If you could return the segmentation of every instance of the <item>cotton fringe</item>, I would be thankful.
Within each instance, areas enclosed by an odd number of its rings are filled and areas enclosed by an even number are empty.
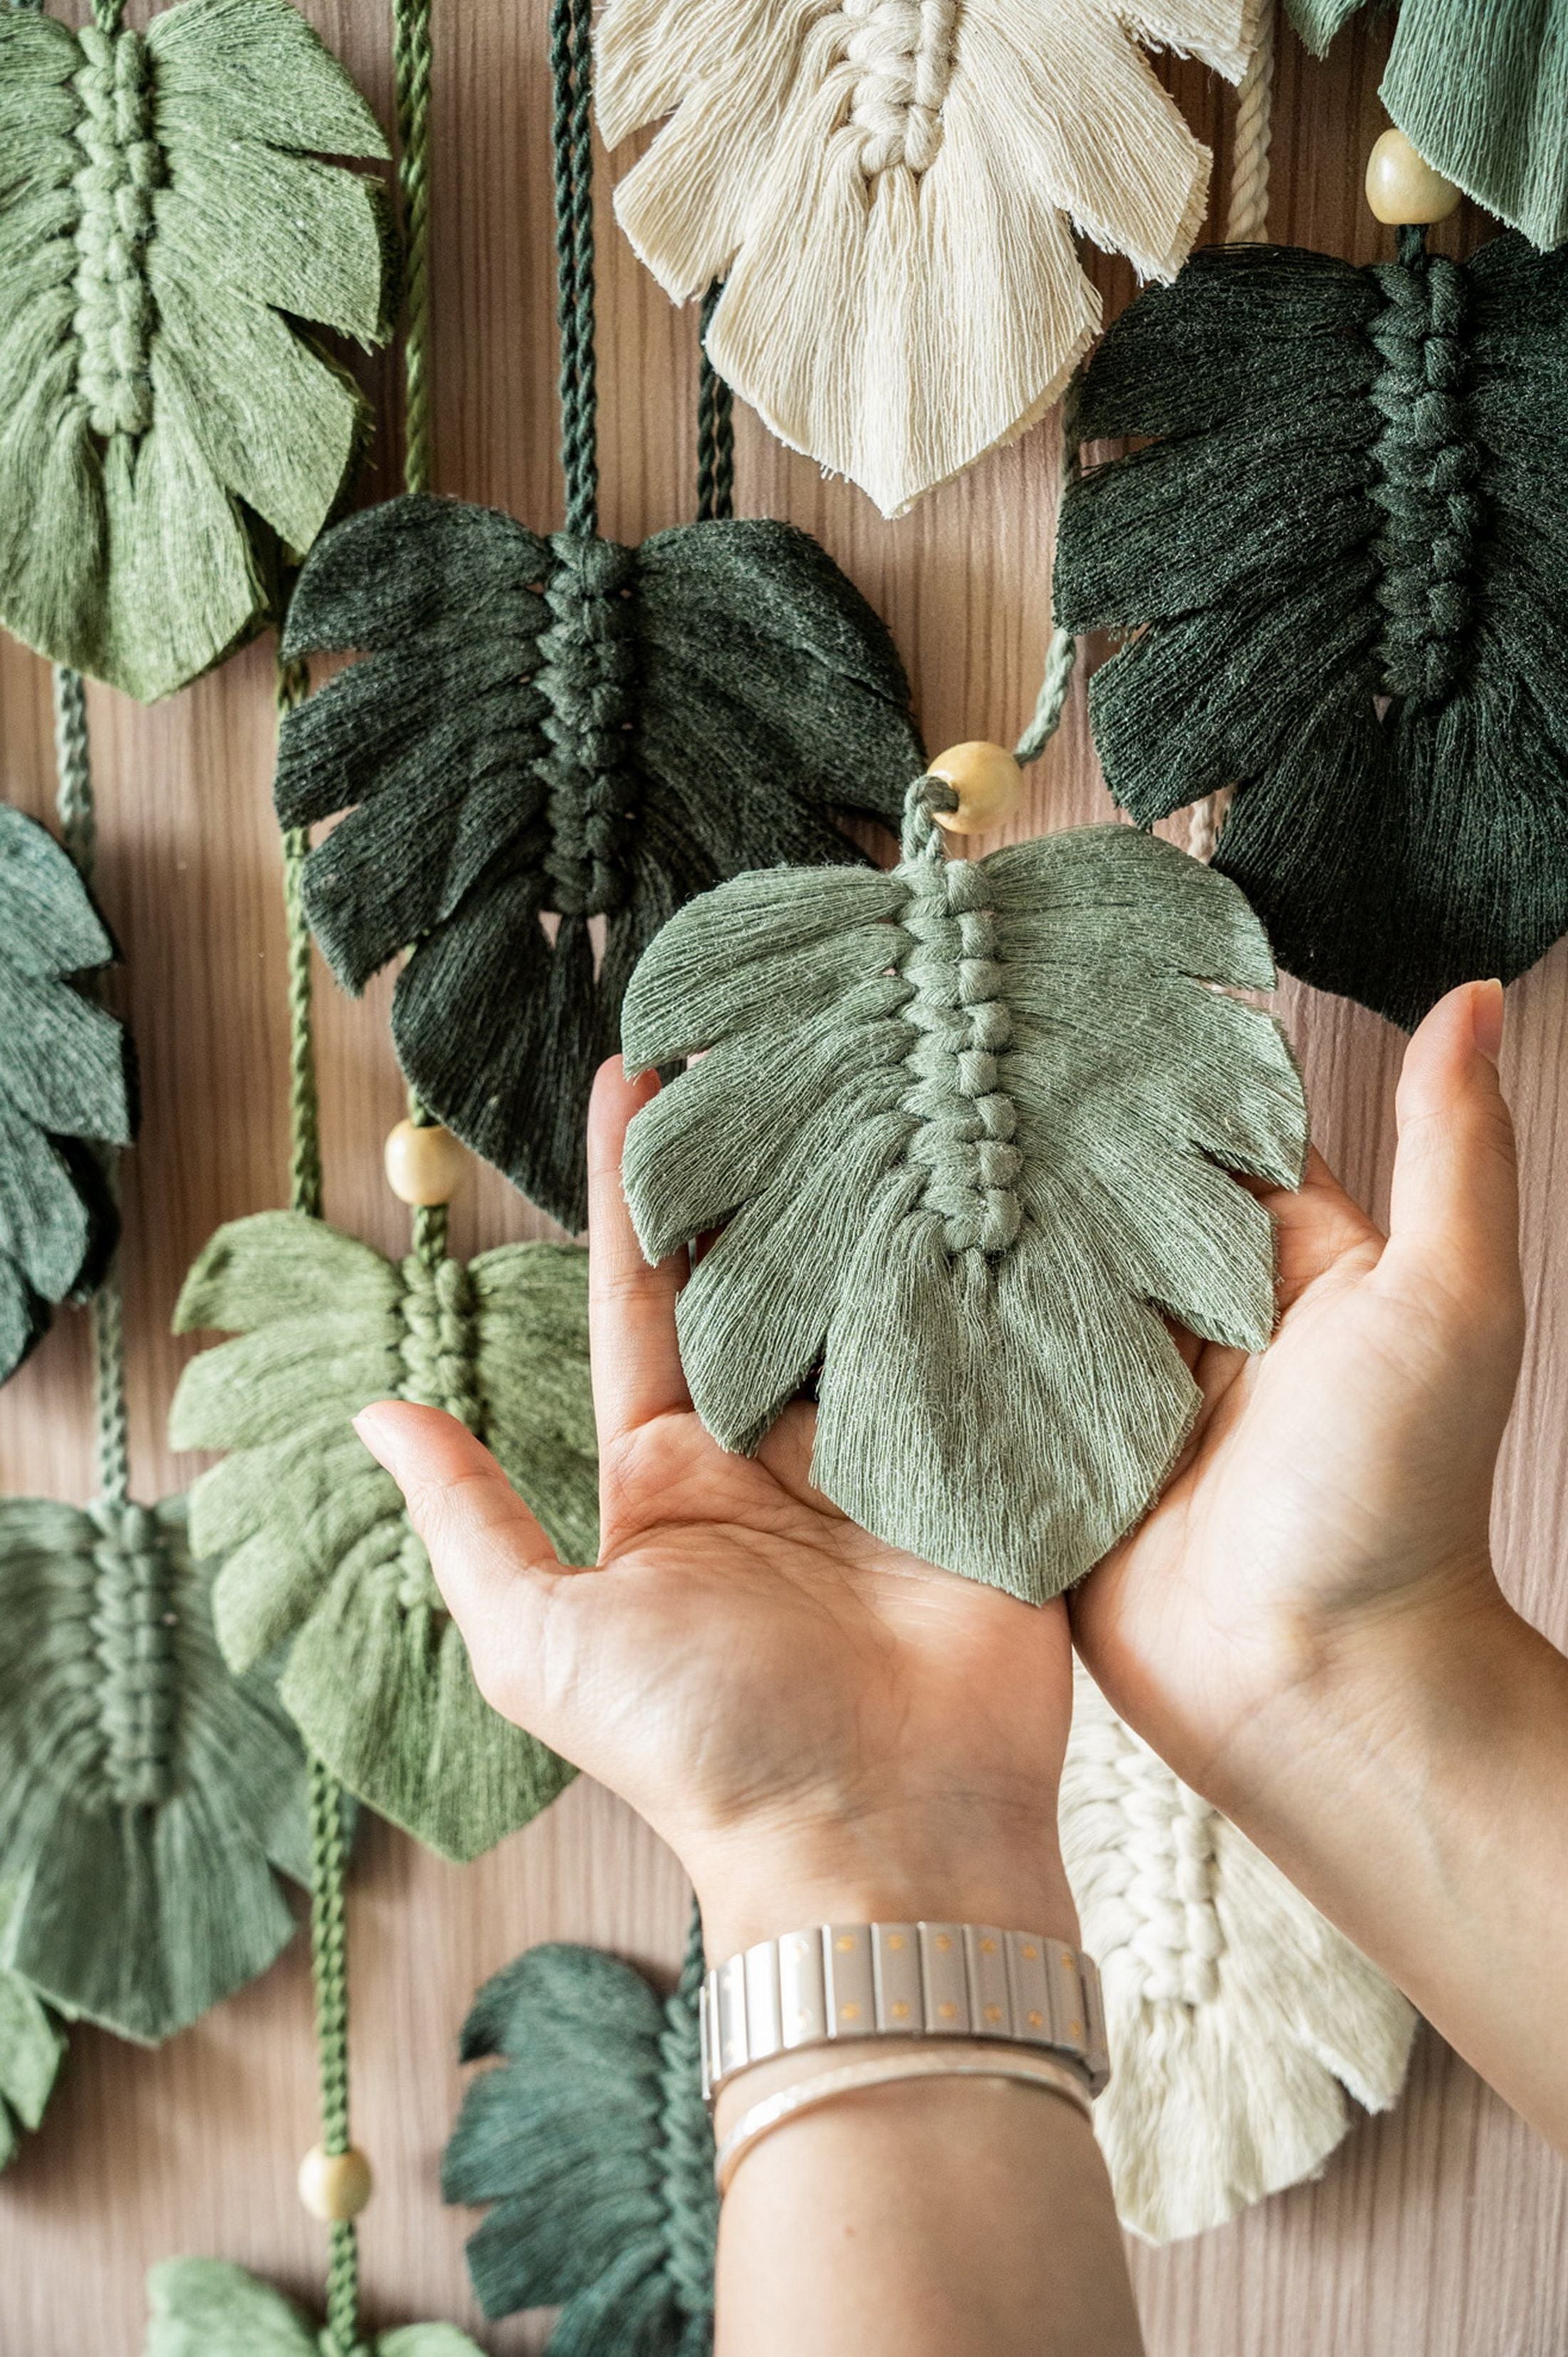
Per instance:
[[[1417,2018],[1411,2005],[1224,1817],[1189,1789],[1118,1717],[1080,1668],[1060,1803],[1060,1835],[1086,1950],[1097,1958],[1102,1979],[1113,2074],[1093,2114],[1122,2220],[1147,2240],[1161,2244],[1219,2226],[1269,2193],[1317,2175],[1353,2122],[1348,2098],[1374,2112],[1391,2108],[1402,2089]]]
[[[683,302],[725,282],[705,340],[714,366],[786,444],[858,483],[889,517],[1037,420],[1060,394],[1100,325],[1100,300],[1079,265],[1071,223],[1155,280],[1174,276],[1203,220],[1210,162],[1135,44],[1194,56],[1238,81],[1256,38],[1255,0],[1167,0],[1132,17],[1100,0],[608,0],[597,32],[599,127],[611,148],[660,117],[672,118],[617,188],[616,210],[635,249],[672,298]]]
[[[150,2270],[147,2282],[150,2314],[143,2357],[322,2357],[328,2342],[282,2294],[245,2270],[228,2262],[195,2257],[164,2261]],[[392,2328],[375,2336],[360,2357],[483,2357],[474,2342],[456,2328],[442,2321]]]
[[[667,1066],[704,1049],[631,1124],[622,1168],[628,1202],[650,1260],[723,1225],[679,1299],[679,1344],[696,1411],[725,1448],[753,1452],[787,1403],[814,1380],[818,1402],[813,1480],[858,1523],[924,1557],[1038,1601],[1080,1577],[1144,1512],[1175,1461],[1197,1409],[1197,1391],[1155,1303],[1191,1330],[1249,1351],[1266,1344],[1274,1318],[1273,1227],[1230,1171],[1296,1184],[1307,1142],[1302,1087],[1282,1034],[1265,1013],[1229,994],[1272,987],[1273,966],[1262,932],[1236,888],[1159,839],[1119,825],[1057,834],[970,862],[939,857],[926,816],[893,872],[795,869],[741,877],[681,910],[645,952],[626,997],[623,1039],[628,1069]]]

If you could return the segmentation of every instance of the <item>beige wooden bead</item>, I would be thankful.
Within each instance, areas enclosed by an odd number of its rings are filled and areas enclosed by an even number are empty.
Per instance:
[[[929,762],[928,773],[943,778],[960,797],[956,811],[933,813],[938,823],[950,832],[964,835],[985,833],[1007,820],[1017,808],[1023,791],[1022,769],[1011,752],[998,744],[976,739],[952,747]]]
[[[297,2180],[300,2201],[311,2215],[327,2223],[354,2219],[365,2209],[373,2190],[372,2169],[364,2153],[353,2146],[341,2154],[329,2155],[318,2145],[306,2153],[300,2163]]]
[[[417,1125],[405,1118],[389,1133],[384,1148],[385,1173],[389,1186],[399,1200],[412,1206],[431,1207],[448,1203],[465,1178],[469,1161],[468,1151],[450,1131],[437,1125]]]
[[[1460,201],[1461,190],[1431,167],[1401,129],[1392,126],[1380,136],[1370,151],[1366,174],[1366,196],[1369,208],[1379,221],[1391,225],[1429,225],[1450,217]]]

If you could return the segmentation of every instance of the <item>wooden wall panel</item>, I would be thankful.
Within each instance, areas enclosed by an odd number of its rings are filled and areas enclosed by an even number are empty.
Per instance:
[[[283,1200],[286,1165],[282,931],[271,802],[271,653],[258,645],[170,704],[144,714],[106,691],[91,698],[102,815],[101,892],[127,953],[119,996],[135,1025],[146,1082],[146,1127],[126,1170],[126,1267],[136,1481],[144,1496],[191,1476],[162,1446],[167,1399],[187,1348],[166,1330],[182,1272],[217,1222]],[[1322,2179],[1184,2248],[1133,2255],[1152,2357],[1556,2357],[1568,2344],[1568,2173],[1430,2036],[1396,2114],[1359,2126]],[[320,2275],[319,2235],[293,2198],[295,2159],[315,2135],[307,1973],[299,1944],[259,1984],[156,2054],[81,2030],[46,2127],[0,2181],[0,2352],[20,2357],[137,2351],[145,2265],[177,2251],[229,2255],[309,2299]],[[464,2221],[439,2205],[435,2162],[460,2092],[453,2039],[475,1984],[541,1937],[592,1938],[667,1968],[680,1952],[685,1896],[674,1863],[616,1801],[579,1784],[541,1822],[466,1871],[442,1866],[382,1827],[368,1832],[354,1876],[352,1916],[356,2122],[381,2175],[363,2237],[368,2315],[375,2324],[445,2314],[478,2331],[496,2357],[541,2346],[538,2319],[481,2329],[460,2264]],[[551,525],[557,516],[544,0],[437,0],[435,178],[436,486]],[[815,531],[890,620],[912,670],[929,741],[1012,734],[1029,710],[1047,633],[1055,437],[1050,423],[888,527],[857,493],[779,449],[743,414],[738,445],[741,507],[788,516]],[[1498,1507],[1500,1555],[1509,1588],[1560,1642],[1568,1638],[1568,1589],[1560,1557],[1568,1488],[1568,1249],[1550,1189],[1567,1152],[1568,953],[1559,951],[1511,994],[1506,1071],[1521,1124],[1532,1339]],[[601,211],[604,528],[627,538],[691,514],[693,319],[672,310],[622,243]],[[1358,189],[1376,130],[1380,35],[1357,28],[1322,66],[1283,40],[1276,116],[1273,234],[1368,259],[1381,249]],[[381,986],[352,1006],[320,977],[328,1216],[393,1250],[403,1217],[380,1179],[380,1140],[402,1109]],[[1317,1137],[1363,1200],[1380,1207],[1387,1189],[1398,1038],[1370,1015],[1292,986],[1282,996],[1311,1085]],[[82,1497],[90,1480],[85,1320],[69,1313],[0,1401],[0,1483]],[[47,671],[9,643],[0,648],[0,793],[40,813],[52,796]],[[1034,779],[1025,833],[1104,814],[1079,685],[1066,726]],[[378,8],[311,0],[310,13],[388,120],[391,41]],[[457,1250],[538,1231],[538,1222],[489,1173],[458,1208]],[[1208,75],[1176,64],[1170,83],[1225,172],[1229,101]],[[385,425],[367,497],[392,486],[393,371],[372,370]],[[1131,291],[1125,265],[1094,264],[1112,305]]]

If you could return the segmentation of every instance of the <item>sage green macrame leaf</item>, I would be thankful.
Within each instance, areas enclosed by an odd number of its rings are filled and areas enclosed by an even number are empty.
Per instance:
[[[1509,232],[1462,264],[1422,251],[1420,231],[1404,231],[1400,260],[1359,270],[1329,256],[1251,245],[1196,254],[1174,286],[1141,297],[1107,334],[1081,383],[1077,424],[1083,439],[1155,436],[1130,457],[1088,472],[1065,499],[1057,544],[1055,611],[1070,630],[1113,626],[1132,638],[1090,683],[1094,736],[1112,792],[1140,823],[1234,784],[1216,864],[1244,889],[1287,970],[1412,1026],[1444,990],[1477,975],[1517,976],[1568,929],[1568,646],[1561,624],[1561,585],[1568,561],[1568,501],[1560,458],[1568,428],[1568,250],[1543,256]]]
[[[272,2287],[231,2263],[196,2257],[166,2260],[149,2270],[147,2284],[150,2314],[144,2357],[322,2357],[323,2341],[293,2305]],[[473,2342],[455,2327],[438,2321],[392,2329],[378,2335],[370,2346],[374,2357],[483,2357]]]
[[[1541,248],[1555,247],[1568,236],[1568,148],[1563,135],[1568,116],[1568,8],[1562,0],[1498,0],[1479,10],[1458,0],[1400,0],[1390,56],[1379,93],[1387,113],[1434,168]],[[1286,0],[1288,14],[1307,47],[1321,56],[1341,27],[1367,0]]]
[[[49,2003],[141,2041],[162,2040],[264,1969],[295,1929],[276,1875],[308,1878],[304,1762],[291,1727],[263,1679],[231,1675],[212,1636],[208,1570],[190,1557],[183,1497],[153,1507],[75,1506],[29,1498],[0,1502],[0,1884],[10,1900],[0,1925],[0,1966],[21,1974]]]
[[[585,1254],[575,1247],[521,1243],[432,1269],[416,1254],[396,1265],[368,1246],[298,1212],[272,1212],[220,1229],[189,1274],[177,1309],[177,1329],[219,1328],[239,1337],[198,1357],[183,1374],[170,1417],[173,1445],[231,1452],[194,1485],[191,1511],[199,1544],[221,1561],[214,1595],[217,1631],[231,1666],[242,1670],[285,1647],[278,1690],[309,1747],[354,1794],[449,1857],[471,1858],[547,1804],[573,1771],[489,1707],[475,1684],[461,1635],[445,1609],[396,1486],[351,1430],[350,1417],[371,1401],[397,1395],[448,1408],[486,1441],[568,1560],[591,1563],[596,1554],[596,1458],[587,1361]]]
[[[753,1452],[784,1406],[814,1379],[819,1401],[812,1480],[863,1526],[935,1562],[1039,1601],[1079,1577],[1142,1515],[1190,1428],[1198,1395],[1160,1313],[1200,1335],[1250,1351],[1268,1340],[1274,1311],[1272,1223],[1230,1170],[1296,1184],[1307,1141],[1301,1085],[1278,1027],[1229,991],[1269,988],[1273,969],[1263,933],[1236,888],[1158,838],[1112,825],[1012,845],[980,862],[941,861],[917,812],[902,864],[889,874],[783,871],[736,878],[679,913],[646,952],[626,997],[628,1066],[660,1066],[704,1049],[631,1124],[622,1168],[643,1249],[652,1259],[724,1223],[682,1293],[677,1320],[686,1376],[701,1418],[725,1448]]]
[[[39,2127],[65,2051],[65,2041],[48,2010],[27,1982],[16,1973],[0,1969],[0,2169],[16,2157],[23,2133]],[[5,1921],[6,1900],[0,1892],[0,1924]]]
[[[808,534],[774,521],[713,521],[660,533],[636,548],[561,533],[544,541],[498,511],[413,494],[347,519],[321,542],[301,574],[290,606],[285,653],[362,650],[362,659],[284,718],[275,800],[285,826],[304,826],[359,805],[307,857],[304,891],[309,920],[339,981],[354,992],[413,942],[392,996],[392,1036],[404,1071],[432,1112],[571,1230],[585,1223],[585,1105],[595,1070],[618,1045],[620,1001],[636,957],[676,906],[737,869],[792,861],[857,861],[863,856],[832,823],[836,812],[892,821],[922,757],[903,670],[887,632],[852,585]],[[602,957],[589,933],[595,917],[606,924]]]
[[[480,2305],[492,2319],[539,2306],[562,2306],[549,2357],[709,2357],[713,2325],[713,2254],[716,2230],[713,2136],[702,2096],[697,2018],[703,1957],[695,1943],[676,1992],[662,2001],[638,1972],[590,1948],[552,1944],[527,1952],[482,1987],[462,2032],[463,2061],[499,2060],[470,2085],[443,2158],[443,2194],[450,2203],[495,2205],[467,2244],[470,2274]]]
[[[150,701],[209,667],[266,617],[277,552],[308,549],[338,500],[368,425],[368,406],[348,373],[298,330],[306,320],[371,346],[388,334],[388,214],[378,183],[322,156],[381,158],[388,149],[369,109],[290,0],[180,0],[140,30],[72,29],[38,12],[0,8],[0,620],[38,651]]]
[[[74,986],[70,978],[109,964],[118,953],[73,863],[46,830],[13,809],[0,807],[0,1382],[10,1375],[46,1329],[48,1306],[91,1292],[113,1247],[119,1223],[102,1166],[86,1143],[128,1144],[135,1127],[134,1058],[128,1035],[114,1018]]]

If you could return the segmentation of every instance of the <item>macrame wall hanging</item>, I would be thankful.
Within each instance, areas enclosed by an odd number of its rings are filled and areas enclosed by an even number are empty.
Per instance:
[[[0,1616],[7,1631],[0,1665],[0,1968],[11,1975],[0,2018],[31,2058],[33,2099],[46,2083],[47,2044],[27,1996],[149,2043],[167,2038],[265,1967],[293,1934],[294,1921],[278,1878],[306,1875],[304,1765],[293,1729],[264,1681],[231,1677],[212,1638],[208,1572],[188,1548],[183,1497],[144,1507],[131,1498],[120,1293],[113,1265],[92,1297],[97,1404],[97,1496],[86,1508],[34,1497],[0,1501]],[[79,674],[55,673],[62,842],[85,883],[93,861],[93,810],[85,705]],[[14,2058],[0,2059],[10,2106],[26,2120],[28,2085],[16,2086]],[[42,865],[52,899],[60,888],[52,860]]]
[[[1059,396],[1100,324],[1101,299],[1079,264],[1073,224],[1154,280],[1175,275],[1205,215],[1210,162],[1142,52],[1168,47],[1239,81],[1258,39],[1258,0],[1165,0],[1132,16],[1101,0],[607,0],[599,31],[601,128],[610,147],[663,117],[671,118],[618,187],[616,210],[636,251],[673,299],[683,302],[725,281],[708,339],[714,368],[786,444],[857,482],[890,517],[1037,420]]]
[[[1568,119],[1568,48],[1556,0],[1494,0],[1479,9],[1447,0],[1400,0],[1389,62],[1378,94],[1397,127],[1434,170],[1545,250],[1568,238],[1568,159],[1563,129]],[[1366,0],[1284,0],[1291,19],[1309,48],[1321,57],[1340,27],[1366,5]]]
[[[48,2008],[20,1975],[0,1970],[0,2170],[17,2155],[24,2133],[37,2130],[41,2124],[65,2051],[65,2040]]]
[[[1452,208],[1455,195],[1406,151],[1372,191],[1381,217],[1402,220],[1397,259],[1359,269],[1329,256],[1263,246],[1197,253],[1173,286],[1144,296],[1112,327],[1088,369],[1076,412],[1079,436],[1158,437],[1073,484],[1063,505],[1056,568],[1057,613],[1066,626],[1136,633],[1090,684],[1094,735],[1112,794],[1142,823],[1233,786],[1216,864],[1249,895],[1288,971],[1411,1027],[1446,988],[1480,974],[1520,975],[1568,928],[1568,721],[1558,602],[1568,527],[1558,456],[1568,424],[1568,252],[1542,255],[1509,231],[1462,264],[1427,251],[1422,223]]]
[[[790,860],[850,861],[862,856],[833,823],[834,812],[892,822],[920,749],[902,667],[880,621],[814,541],[793,526],[729,514],[730,464],[701,472],[698,521],[627,548],[598,536],[588,0],[556,0],[551,15],[565,528],[544,539],[497,511],[430,496],[422,472],[404,497],[351,518],[325,539],[304,568],[291,608],[285,651],[368,651],[285,722],[277,778],[278,816],[292,828],[359,806],[306,860],[305,906],[339,981],[354,991],[412,942],[393,995],[392,1036],[404,1073],[436,1116],[572,1232],[585,1223],[585,1126],[592,1073],[618,1043],[621,998],[636,957],[675,908],[726,874]]]
[[[139,31],[122,27],[123,0],[95,0],[93,20],[78,32],[30,7],[0,8],[0,130],[6,156],[0,210],[0,621],[39,651],[149,700],[167,694],[218,661],[272,610],[279,559],[308,548],[337,501],[369,421],[352,379],[299,330],[311,321],[371,346],[387,333],[385,211],[377,182],[319,156],[384,157],[386,147],[365,103],[289,0],[179,0]]]

